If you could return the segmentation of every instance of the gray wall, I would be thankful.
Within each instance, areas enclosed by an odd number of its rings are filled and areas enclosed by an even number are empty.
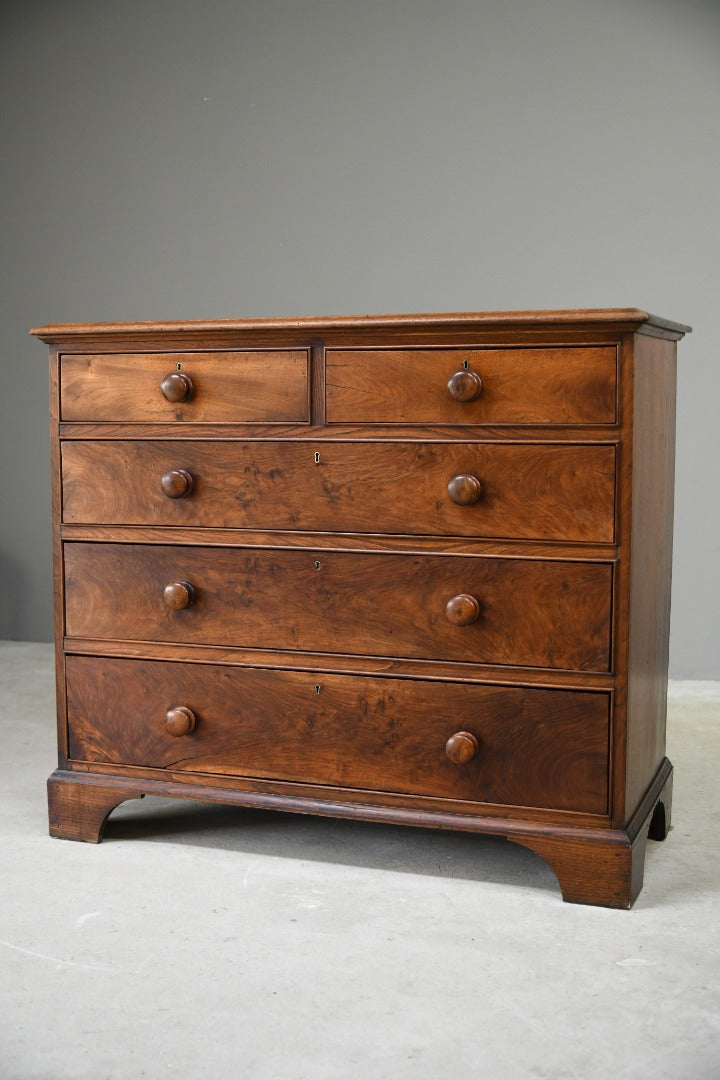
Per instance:
[[[712,326],[718,299],[720,156],[720,3],[691,0],[255,0],[4,0],[0,13],[3,214],[0,342],[3,417],[0,637],[48,639],[51,634],[45,347],[26,337],[27,326],[56,321],[636,305],[694,325],[695,333],[681,344],[676,522],[671,671],[676,677],[719,678],[720,470],[716,427],[720,386]]]

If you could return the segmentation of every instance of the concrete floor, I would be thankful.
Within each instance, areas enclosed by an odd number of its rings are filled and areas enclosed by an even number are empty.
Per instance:
[[[674,828],[665,844],[649,843],[643,893],[631,912],[564,905],[551,871],[531,852],[501,840],[146,799],[125,804],[113,814],[102,846],[51,840],[47,835],[45,780],[54,766],[54,697],[50,646],[0,643],[4,777],[1,791],[0,1070],[1,1080],[241,1077],[251,1080],[467,1080],[654,1078],[714,1080],[720,1076],[719,961],[720,684],[679,684],[670,696],[669,753],[675,765]]]

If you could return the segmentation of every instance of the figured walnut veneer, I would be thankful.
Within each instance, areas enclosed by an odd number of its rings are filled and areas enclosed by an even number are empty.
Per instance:
[[[271,441],[230,443],[194,442],[67,440],[63,446],[63,520],[68,523],[107,524],[144,524],[371,533],[398,533],[610,543],[614,537],[615,497],[615,446],[418,442],[313,442]],[[469,473],[475,482],[461,481]]]
[[[612,565],[594,562],[282,550],[95,543],[65,543],[66,631],[68,636],[197,644],[251,646],[281,649],[535,666],[586,671],[609,671]],[[447,618],[447,603],[461,592],[475,596],[480,611],[473,625],[460,625]],[[164,596],[169,587],[180,596],[172,605]]]

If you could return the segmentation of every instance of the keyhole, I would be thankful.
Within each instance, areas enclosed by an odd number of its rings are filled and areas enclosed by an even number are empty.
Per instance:
[[[314,460],[316,464],[320,464],[320,454],[319,452],[315,452],[314,456]]]
[[[469,362],[468,360],[464,360],[463,363],[463,369],[468,370],[469,366]]]
[[[182,366],[180,362],[178,362],[177,365],[177,370],[180,371],[182,367]]]
[[[321,691],[321,685],[319,684],[315,684],[314,688],[315,694],[319,695]]]
[[[315,560],[314,565],[316,571],[319,571],[321,567],[321,564],[319,560]]]

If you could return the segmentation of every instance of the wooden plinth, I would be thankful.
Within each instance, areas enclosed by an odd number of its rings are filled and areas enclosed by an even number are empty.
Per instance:
[[[108,816],[121,802],[147,794],[309,814],[501,835],[535,852],[550,866],[558,880],[564,901],[617,908],[630,908],[642,888],[646,839],[664,840],[670,828],[672,796],[672,767],[666,758],[628,829],[580,829],[571,826],[541,825],[503,818],[461,815],[366,803],[341,804],[307,798],[231,788],[206,787],[169,781],[130,778],[57,770],[48,780],[50,833],[52,837],[100,843]]]

